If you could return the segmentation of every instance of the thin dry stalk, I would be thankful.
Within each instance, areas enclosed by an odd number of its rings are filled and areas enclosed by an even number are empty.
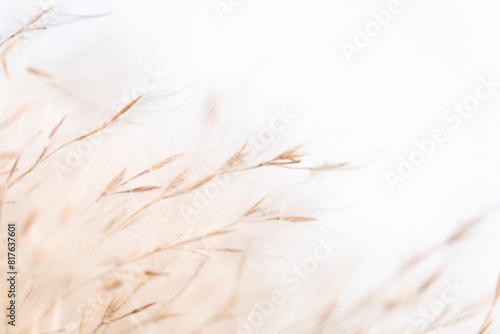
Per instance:
[[[82,140],[96,133],[105,129],[109,126],[114,124],[143,97],[143,94],[132,101],[124,107],[110,120],[102,124],[102,125],[95,129],[66,143],[62,145],[56,149],[42,160],[43,161],[47,159],[54,154],[63,148],[71,144]]]
[[[1,47],[12,39],[17,37],[21,35],[27,31],[31,30],[31,26],[40,20],[40,18],[44,16],[46,14],[54,9],[53,7],[42,11],[38,14],[25,25],[13,34],[0,43],[0,47]],[[4,55],[6,54],[2,54],[2,58]]]
[[[41,153],[33,165],[25,172],[15,179],[17,180],[13,181],[16,182],[20,180],[35,169],[38,164],[42,161],[42,159],[53,144],[54,143],[53,138],[61,126],[64,121],[66,117],[66,115],[65,115],[58,124],[54,127],[49,135],[48,140],[49,138],[49,143],[45,146]]]
[[[494,309],[500,297],[500,278],[499,276],[497,283],[492,303],[485,319],[479,330],[478,334],[482,334],[486,332],[486,331],[491,325],[493,321],[492,317]]]
[[[0,130],[4,128],[5,128],[11,124],[16,120],[21,117],[23,113],[27,110],[28,110],[28,106],[26,106],[19,108],[19,109],[8,117],[3,121],[0,124]]]

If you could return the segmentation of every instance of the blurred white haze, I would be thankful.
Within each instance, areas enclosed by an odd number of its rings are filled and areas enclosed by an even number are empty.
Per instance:
[[[217,96],[223,107],[224,127],[238,143],[268,126],[276,110],[286,109],[296,116],[271,144],[281,148],[303,144],[312,162],[351,163],[353,168],[343,171],[312,176],[313,181],[303,196],[321,218],[320,224],[346,242],[371,275],[360,275],[360,280],[372,281],[419,251],[442,240],[459,225],[480,214],[487,214],[485,225],[475,233],[467,251],[454,255],[470,265],[478,279],[495,280],[499,269],[490,266],[491,254],[498,254],[500,187],[500,83],[456,129],[444,118],[450,108],[474,95],[482,77],[500,82],[499,2],[494,0],[400,0],[400,11],[390,17],[390,22],[348,61],[342,51],[342,43],[353,44],[358,30],[374,19],[372,13],[387,9],[390,1],[344,0],[268,0],[216,1],[210,0],[72,1],[60,0],[59,12],[67,14],[49,22],[47,32],[38,32],[34,40],[21,46],[27,52],[10,58],[10,67],[28,56],[33,66],[48,69],[62,67],[79,78],[101,75],[110,82],[99,82],[85,92],[90,95],[94,90],[109,96],[109,103],[120,98],[128,78],[141,78],[141,67],[168,73],[168,79],[153,90],[182,91],[166,108],[153,108],[145,115],[133,116],[130,121],[148,125],[146,135],[158,133],[164,110],[184,110],[171,126],[174,132],[198,118],[208,97]],[[418,147],[415,142],[430,138],[438,127],[447,139],[437,145],[412,174],[392,189],[385,178],[388,172],[397,173],[401,157],[407,160]],[[35,16],[33,2],[0,0],[2,40],[28,18]],[[52,46],[36,52],[37,42]],[[73,17],[71,13],[88,16],[106,14],[95,18]],[[95,59],[88,69],[83,59]],[[215,4],[230,6],[218,12]],[[110,112],[96,107],[95,114]]]

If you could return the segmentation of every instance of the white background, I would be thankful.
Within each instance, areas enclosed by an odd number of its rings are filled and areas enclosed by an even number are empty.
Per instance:
[[[273,108],[288,107],[299,116],[281,138],[291,144],[304,143],[311,152],[334,162],[352,161],[356,170],[340,173],[331,181],[317,184],[316,198],[321,207],[343,209],[326,215],[325,220],[328,225],[346,236],[355,247],[370,256],[373,265],[387,264],[389,260],[399,260],[444,238],[455,226],[495,205],[499,200],[500,171],[500,91],[483,103],[459,129],[453,130],[442,121],[446,110],[473,93],[479,77],[491,75],[500,81],[500,49],[498,40],[500,3],[494,0],[401,0],[401,13],[393,16],[390,24],[348,63],[341,51],[341,43],[353,43],[356,27],[362,28],[373,19],[370,12],[387,8],[389,1],[315,0],[243,0],[221,18],[211,0],[190,0],[175,1],[143,0],[139,1],[75,2],[61,4],[60,11],[94,14],[113,12],[105,19],[93,19],[93,32],[85,24],[69,29],[69,25],[54,26],[61,31],[55,44],[66,51],[110,40],[129,47],[123,57],[143,60],[154,54],[154,62],[160,62],[180,82],[195,82],[207,92],[215,92],[223,100],[227,116],[244,128],[245,135],[255,133],[267,123]],[[417,147],[413,141],[428,138],[436,126],[445,128],[449,138],[404,182],[392,192],[384,177],[385,172],[397,170],[400,156],[407,157]],[[11,4],[19,17],[18,22],[4,15],[3,26],[9,28],[29,17],[28,4]],[[490,249],[495,242],[494,236],[498,231],[490,227],[487,233],[482,235],[478,245]],[[3,9],[7,13],[7,1],[2,1]]]

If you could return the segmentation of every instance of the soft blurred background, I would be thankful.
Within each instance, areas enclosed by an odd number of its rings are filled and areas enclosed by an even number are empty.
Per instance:
[[[352,245],[352,251],[361,254],[371,278],[382,276],[412,254],[440,241],[462,223],[481,214],[487,214],[484,229],[473,235],[472,247],[457,256],[475,270],[467,277],[486,278],[491,283],[500,269],[491,264],[492,255],[498,251],[497,228],[500,180],[500,87],[456,130],[442,119],[447,110],[474,93],[481,76],[500,80],[500,49],[498,41],[500,2],[491,0],[398,1],[400,10],[372,41],[348,61],[341,50],[342,43],[352,44],[357,30],[373,20],[372,11],[386,10],[392,1],[344,0],[294,0],[72,1],[55,1],[59,15],[48,26],[53,25],[50,36],[37,31],[37,39],[54,46],[41,52],[10,56],[10,66],[16,67],[16,57],[29,57],[34,66],[49,71],[64,62],[77,73],[89,58],[94,60],[94,69],[78,76],[108,73],[109,82],[94,86],[95,90],[106,90],[111,104],[129,84],[127,80],[142,80],[138,69],[146,66],[168,73],[167,82],[154,88],[155,92],[165,89],[182,92],[172,103],[169,110],[185,110],[177,118],[179,127],[171,123],[172,131],[200,116],[197,111],[211,97],[217,100],[227,121],[224,125],[242,142],[267,127],[276,109],[288,109],[296,116],[271,144],[281,147],[302,144],[316,162],[351,162],[352,168],[332,175],[314,174],[308,197],[321,217],[324,228],[332,230]],[[384,175],[398,169],[400,156],[407,158],[417,147],[414,141],[429,138],[435,128],[443,128],[448,138],[402,183],[391,189]],[[30,1],[15,2],[3,0],[0,7],[2,39],[36,14]],[[148,113],[130,121],[145,123],[154,134],[166,111],[161,108],[152,108]],[[37,40],[19,47],[36,49]],[[110,112],[96,108],[96,114]]]

